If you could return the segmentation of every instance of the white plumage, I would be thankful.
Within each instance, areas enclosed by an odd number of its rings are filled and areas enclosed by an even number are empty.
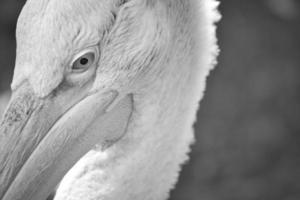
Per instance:
[[[164,13],[148,13],[156,16],[155,20],[162,21],[162,23],[154,22],[160,24],[173,38],[173,47],[169,49],[172,53],[168,62],[161,60],[157,64],[164,68],[164,75],[154,74],[152,84],[141,91],[136,97],[135,112],[127,134],[119,143],[104,153],[95,149],[79,161],[70,172],[66,175],[57,192],[56,200],[104,199],[119,199],[128,200],[133,199],[156,200],[163,200],[168,198],[169,190],[175,186],[180,170],[181,165],[187,160],[190,147],[194,139],[192,126],[194,122],[199,101],[202,97],[205,86],[205,79],[215,62],[217,51],[215,36],[215,28],[213,24],[219,17],[216,11],[216,1],[197,1],[191,0],[184,3],[180,1],[169,1],[170,6],[169,17]],[[145,33],[158,31],[145,28]]]

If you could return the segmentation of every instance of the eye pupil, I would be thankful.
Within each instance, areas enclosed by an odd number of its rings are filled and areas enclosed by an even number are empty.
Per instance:
[[[87,53],[81,56],[75,60],[72,64],[72,71],[77,73],[80,72],[84,72],[94,66],[95,68],[96,62],[95,64],[96,54],[95,52],[87,52]]]
[[[86,58],[81,58],[80,60],[80,64],[83,65],[87,65],[89,62],[90,61]]]

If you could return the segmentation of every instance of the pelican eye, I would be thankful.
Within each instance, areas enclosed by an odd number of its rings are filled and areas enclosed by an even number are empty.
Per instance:
[[[77,73],[84,72],[90,68],[94,65],[95,65],[96,59],[96,54],[93,52],[88,52],[79,57],[73,62],[72,67],[72,71]]]

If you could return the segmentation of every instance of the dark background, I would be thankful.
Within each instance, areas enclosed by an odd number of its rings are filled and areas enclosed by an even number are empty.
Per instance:
[[[218,34],[221,53],[218,66],[209,78],[208,89],[199,111],[196,125],[197,142],[194,146],[190,162],[184,166],[178,186],[172,193],[171,200],[300,200],[300,92],[300,3],[296,0],[223,0],[220,9],[224,19],[219,23]],[[25,0],[1,0],[0,5],[0,93],[8,91],[14,65],[15,51],[15,26],[17,17]],[[1,112],[4,102],[0,107]]]

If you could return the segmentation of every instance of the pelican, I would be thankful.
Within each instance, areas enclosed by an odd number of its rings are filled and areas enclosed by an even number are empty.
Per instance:
[[[215,22],[220,18],[217,9],[218,3],[214,0],[53,0],[28,0],[19,17],[17,28],[17,52],[15,70],[12,85],[12,97],[3,117],[0,130],[0,200],[40,200],[45,199],[56,190],[55,200],[142,200],[164,200],[168,198],[170,190],[174,188],[180,171],[181,165],[187,161],[190,147],[194,140],[193,125],[200,100],[203,96],[207,76],[215,64],[218,51],[215,33]]]

